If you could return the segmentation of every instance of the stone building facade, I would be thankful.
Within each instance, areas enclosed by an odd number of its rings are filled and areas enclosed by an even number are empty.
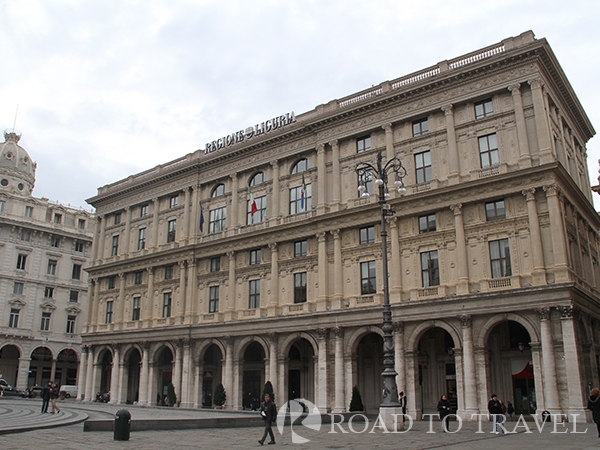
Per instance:
[[[164,396],[168,384],[173,382],[181,406],[210,408],[215,385],[222,381],[227,391],[227,409],[253,408],[266,380],[273,383],[278,404],[299,396],[312,401],[323,411],[348,411],[353,385],[359,388],[367,412],[376,412],[380,403],[382,360],[382,254],[377,196],[359,197],[359,184],[374,194],[373,177],[358,178],[356,164],[398,157],[407,170],[405,196],[391,192],[388,202],[397,212],[389,220],[389,276],[398,387],[408,396],[408,411],[415,417],[434,411],[440,395],[447,392],[461,417],[486,410],[491,392],[513,403],[520,414],[543,410],[582,414],[589,386],[600,384],[598,231],[600,220],[593,207],[586,158],[586,145],[594,130],[546,40],[527,33],[326,104],[297,116],[289,113],[209,142],[204,149],[103,187],[88,202],[97,209],[98,217],[90,276],[90,301],[83,338],[85,398],[90,400],[97,391],[111,391],[111,402],[153,404]]]
[[[0,284],[0,377],[21,389],[54,380],[60,384],[76,384],[81,353],[81,338],[88,287],[87,273],[83,270],[91,253],[95,216],[91,212],[52,202],[45,198],[35,198],[32,194],[35,183],[36,164],[18,143],[22,135],[14,129],[4,132],[5,143],[0,144]]]

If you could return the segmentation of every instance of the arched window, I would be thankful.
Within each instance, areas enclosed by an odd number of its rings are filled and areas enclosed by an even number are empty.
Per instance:
[[[296,174],[304,172],[309,169],[310,169],[310,162],[306,159],[302,159],[298,161],[297,161],[293,167],[292,168],[291,175]]]
[[[221,196],[225,194],[225,188],[224,184],[218,184],[213,190],[211,196],[213,198]]]
[[[265,176],[263,172],[258,172],[252,177],[249,183],[249,186],[255,186],[261,184],[265,182]]]

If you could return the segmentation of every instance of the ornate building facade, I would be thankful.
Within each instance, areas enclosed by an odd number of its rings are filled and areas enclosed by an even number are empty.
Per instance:
[[[19,388],[46,384],[50,379],[62,384],[76,384],[81,353],[81,332],[88,289],[87,273],[83,270],[91,254],[95,215],[89,212],[51,202],[45,198],[35,198],[32,194],[35,182],[36,164],[18,143],[22,136],[14,130],[4,132],[5,143],[0,144],[0,249],[2,257],[0,261],[0,377]]]
[[[253,408],[266,380],[272,381],[278,403],[301,397],[312,401],[323,411],[348,411],[353,386],[359,387],[367,412],[376,412],[380,403],[382,362],[382,256],[377,196],[359,197],[359,185],[374,194],[373,177],[356,175],[357,163],[374,162],[380,150],[387,160],[397,156],[407,169],[405,197],[392,193],[388,201],[397,213],[389,221],[389,283],[394,325],[395,365],[399,389],[407,393],[409,413],[416,417],[434,410],[440,395],[447,392],[462,417],[486,410],[491,391],[514,404],[519,414],[543,410],[582,414],[589,386],[600,384],[598,231],[600,220],[593,207],[586,158],[586,144],[595,132],[546,40],[528,33],[326,104],[297,116],[289,113],[207,143],[206,148],[104,187],[90,200],[98,215],[90,273],[90,302],[83,337],[85,399],[91,399],[96,391],[111,391],[111,401],[153,405],[173,382],[181,406],[210,408],[215,385],[222,382],[226,388],[228,409]]]

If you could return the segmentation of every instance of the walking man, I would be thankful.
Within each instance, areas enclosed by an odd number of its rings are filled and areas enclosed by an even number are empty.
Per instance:
[[[275,404],[272,402],[269,394],[265,392],[264,397],[264,401],[262,405],[260,410],[262,419],[265,423],[265,428],[264,433],[262,439],[258,441],[261,445],[263,445],[268,433],[271,439],[267,444],[271,445],[275,444],[274,434],[272,430],[272,424],[274,424],[277,416],[277,412]]]
[[[502,435],[507,433],[506,429],[503,424],[505,416],[504,415],[503,405],[502,401],[497,398],[496,394],[492,394],[491,399],[488,404],[488,410],[492,418],[494,425],[494,430],[495,434],[499,434],[498,427],[502,431]]]
[[[59,395],[59,388],[58,384],[54,382],[52,385],[51,393],[50,398],[51,398],[52,410],[53,415],[55,412],[60,413],[61,411],[59,407],[57,406],[56,401],[58,399]]]
[[[40,393],[41,399],[42,397],[42,402],[41,413],[47,413],[51,394],[52,386],[50,380],[42,389]]]

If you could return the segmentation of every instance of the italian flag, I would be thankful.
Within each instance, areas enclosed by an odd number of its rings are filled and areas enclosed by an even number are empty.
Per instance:
[[[251,206],[251,214],[252,216],[258,211],[256,202],[253,196],[251,188],[249,186],[248,191],[249,195],[249,199]]]
[[[301,197],[301,208],[304,209],[306,192],[306,186],[305,181],[304,174],[302,174]]]

